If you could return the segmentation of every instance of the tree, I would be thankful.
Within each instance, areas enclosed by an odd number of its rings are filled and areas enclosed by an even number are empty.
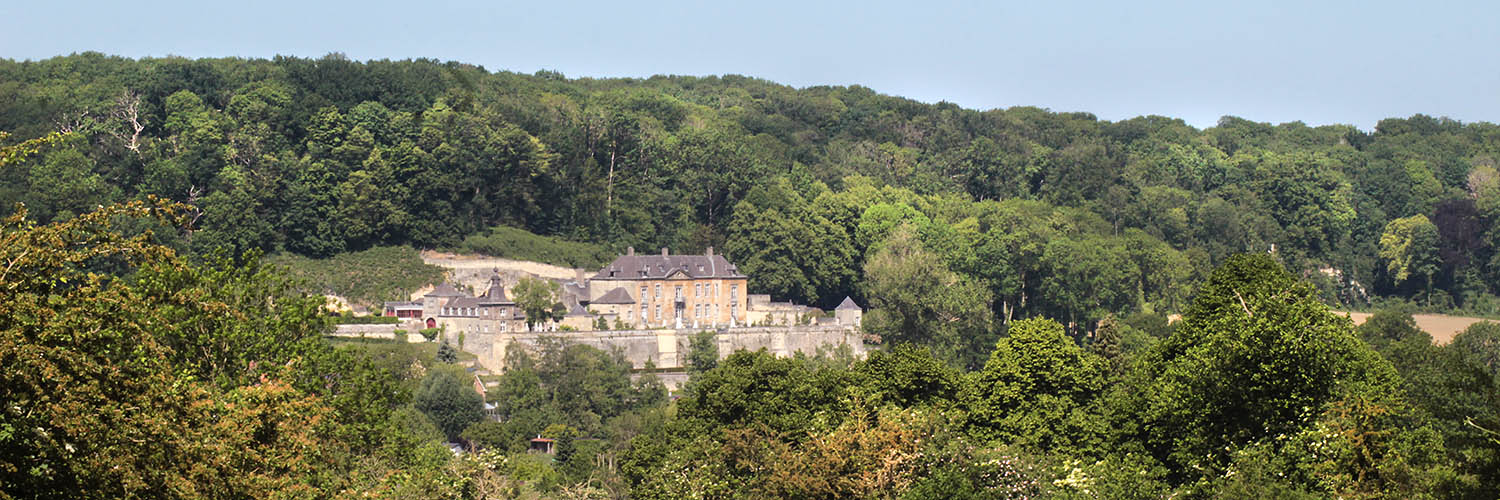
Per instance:
[[[698,333],[691,337],[688,348],[688,368],[690,373],[703,373],[713,369],[717,366],[719,359],[719,352],[715,332],[706,330]]]
[[[1478,498],[1486,494],[1484,485],[1493,484],[1500,476],[1500,448],[1493,446],[1485,429],[1500,428],[1500,397],[1493,374],[1466,352],[1458,337],[1448,346],[1434,345],[1430,335],[1416,328],[1413,318],[1406,311],[1387,309],[1378,312],[1358,328],[1361,334],[1401,375],[1403,392],[1415,408],[1426,414],[1426,423],[1442,437],[1444,459],[1454,470],[1456,476],[1447,487],[1454,491],[1453,497]]]
[[[341,490],[354,487],[352,456],[370,455],[369,467],[403,468],[374,454],[384,443],[365,432],[382,426],[394,400],[403,396],[387,374],[342,357],[322,340],[321,299],[293,292],[286,279],[255,263],[192,265],[145,233],[126,237],[115,225],[134,219],[158,219],[166,231],[186,225],[186,207],[153,199],[111,206],[63,222],[36,226],[23,211],[0,222],[0,261],[9,263],[0,275],[0,356],[16,361],[0,374],[0,397],[26,412],[0,411],[0,496],[47,498],[193,498]],[[409,450],[392,446],[397,455]]]
[[[882,341],[890,344],[913,343],[931,348],[941,358],[960,365],[972,365],[990,340],[989,291],[973,281],[950,270],[937,256],[926,250],[909,227],[902,226],[894,231],[867,262],[865,267],[866,291],[873,309],[863,317],[863,330],[881,337]]]
[[[971,391],[964,399],[968,405],[967,432],[982,442],[1001,442],[1024,445],[1037,450],[1061,449],[1074,453],[1096,451],[1104,432],[1102,420],[1090,412],[1093,402],[1105,387],[1107,366],[1104,360],[1078,346],[1065,334],[1061,325],[1049,319],[1029,319],[1013,322],[1006,337],[1001,339],[982,370],[974,375]]]
[[[942,408],[957,404],[967,383],[961,372],[933,354],[930,349],[910,344],[900,344],[889,349],[870,352],[868,358],[853,368],[856,378],[860,381],[863,395],[871,405],[892,404],[905,408],[927,405]]]
[[[457,361],[457,354],[455,349],[448,343],[446,339],[443,339],[436,354],[436,361],[443,363],[453,363]]]
[[[1124,368],[1124,354],[1122,348],[1124,334],[1123,330],[1130,327],[1121,323],[1114,315],[1110,314],[1101,319],[1093,334],[1093,340],[1091,344],[1093,353],[1106,361],[1107,371],[1111,375],[1118,375],[1122,373]]]
[[[1329,312],[1309,284],[1297,280],[1268,255],[1238,255],[1216,269],[1187,310],[1182,325],[1138,362],[1115,403],[1140,420],[1115,424],[1122,433],[1136,436],[1182,480],[1201,474],[1216,474],[1228,466],[1237,450],[1257,443],[1274,446],[1277,441],[1309,430],[1309,423],[1338,402],[1367,401],[1399,413],[1402,407],[1398,373],[1355,336],[1350,322]],[[1275,452],[1306,454],[1308,450],[1283,449]]]
[[[1386,227],[1380,238],[1380,257],[1385,261],[1386,269],[1392,277],[1394,283],[1399,284],[1410,282],[1423,283],[1429,296],[1432,290],[1432,282],[1440,267],[1438,230],[1425,215],[1418,215],[1392,220]]]
[[[1450,345],[1472,361],[1488,370],[1496,378],[1497,384],[1500,384],[1500,324],[1486,321],[1471,325],[1454,337]]]
[[[473,388],[472,376],[468,374],[460,367],[453,365],[440,365],[430,370],[413,394],[412,405],[430,418],[450,442],[459,440],[463,431],[470,425],[483,419],[483,398]]]
[[[527,277],[520,280],[512,290],[514,294],[514,299],[525,315],[528,329],[533,329],[538,325],[551,321],[560,321],[566,312],[565,308],[559,300],[561,293],[561,287],[556,282]]]

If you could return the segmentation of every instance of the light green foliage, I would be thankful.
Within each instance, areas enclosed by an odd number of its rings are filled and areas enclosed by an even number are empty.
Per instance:
[[[1500,447],[1494,446],[1484,429],[1500,427],[1500,393],[1490,372],[1466,355],[1457,338],[1448,346],[1433,345],[1430,335],[1417,329],[1409,312],[1395,310],[1381,310],[1359,327],[1361,334],[1402,375],[1403,389],[1411,405],[1429,417],[1423,422],[1441,437],[1447,456],[1433,459],[1449,465],[1453,476],[1443,479],[1443,488],[1453,492],[1454,497],[1477,498],[1484,496],[1484,486],[1500,479]],[[1437,452],[1439,447],[1433,446],[1426,453]]]
[[[266,262],[284,268],[287,272],[304,280],[310,292],[336,295],[348,299],[351,303],[364,305],[373,309],[380,307],[384,301],[408,300],[410,294],[426,285],[442,281],[443,268],[425,264],[416,250],[404,247],[378,247],[363,251],[346,253],[324,259],[311,259],[284,253],[268,257]]]
[[[1411,281],[1425,284],[1429,291],[1433,279],[1439,270],[1440,260],[1438,253],[1438,230],[1425,215],[1420,215],[1392,220],[1386,227],[1380,238],[1380,257],[1384,260],[1386,269],[1390,274],[1393,281],[1399,284]]]
[[[566,311],[561,305],[561,286],[554,282],[538,278],[524,277],[512,289],[513,299],[525,314],[528,328],[554,320],[561,320]]]
[[[1104,389],[1108,367],[1104,360],[1080,347],[1064,334],[1062,326],[1045,318],[1013,322],[1006,337],[1001,339],[982,370],[974,374],[969,393],[963,397],[968,406],[968,433],[981,442],[997,441],[1021,445],[1038,450],[1059,450],[1077,453],[1097,450],[1105,430],[1102,419],[1092,413],[1095,399]]]

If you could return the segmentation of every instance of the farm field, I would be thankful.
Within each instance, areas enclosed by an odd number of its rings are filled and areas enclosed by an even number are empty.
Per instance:
[[[1440,344],[1446,344],[1452,340],[1454,336],[1461,332],[1472,324],[1489,320],[1485,318],[1455,316],[1435,314],[1414,314],[1413,317],[1418,327],[1432,335],[1435,343]],[[1372,313],[1337,311],[1337,313],[1346,315],[1352,319],[1356,325],[1362,324],[1370,317]]]

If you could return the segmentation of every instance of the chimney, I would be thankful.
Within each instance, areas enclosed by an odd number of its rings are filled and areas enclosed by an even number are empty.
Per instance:
[[[635,254],[633,246],[627,248],[627,256],[634,256]]]
[[[706,250],[706,256],[710,258],[712,258],[714,254],[714,249],[712,246],[708,246]]]
[[[661,256],[666,257],[669,255],[668,247],[662,247],[661,250]]]

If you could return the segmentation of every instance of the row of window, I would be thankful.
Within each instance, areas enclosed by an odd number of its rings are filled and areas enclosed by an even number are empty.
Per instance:
[[[719,313],[721,305],[715,304],[695,304],[693,314],[693,319],[706,319],[716,317]],[[649,319],[654,321],[658,321],[662,319],[662,304],[656,304],[650,307],[646,304],[641,304],[639,308],[640,312],[640,317],[644,320]],[[731,317],[738,317],[738,304],[730,304],[730,313]],[[632,320],[631,316],[632,310],[627,309],[625,320],[628,322]]]
[[[450,316],[489,316],[489,309],[467,308],[449,308],[445,307],[443,310],[443,315]],[[497,316],[503,318],[508,318],[508,310],[502,308]]]
[[[717,296],[719,292],[717,283],[712,284],[712,290],[709,284],[702,283],[698,283],[694,285],[694,296],[699,298],[709,296]],[[660,299],[662,294],[662,284],[655,284],[653,292],[651,296],[656,299]],[[736,299],[738,295],[738,284],[730,284],[730,296],[731,300]],[[675,299],[679,300],[683,299],[683,286],[679,285],[675,287],[674,294]],[[645,285],[640,285],[640,296],[643,302],[648,293],[648,287]]]

